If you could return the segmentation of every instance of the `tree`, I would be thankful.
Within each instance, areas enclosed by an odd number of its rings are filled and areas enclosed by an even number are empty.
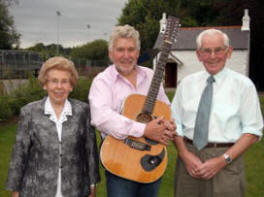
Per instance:
[[[264,79],[263,75],[264,67],[263,69],[264,61],[263,57],[264,45],[264,17],[263,13],[264,7],[264,0],[202,0],[198,1],[188,0],[161,0],[157,1],[149,0],[128,0],[118,21],[120,25],[129,24],[135,27],[139,31],[141,38],[141,47],[143,52],[151,49],[153,46],[159,31],[159,21],[161,18],[163,12],[173,16],[179,17],[182,27],[209,26],[232,25],[241,25],[241,19],[243,15],[244,9],[249,9],[249,13],[251,18],[251,43],[250,66],[250,75],[259,90],[264,90]]]
[[[119,25],[129,24],[135,27],[139,31],[141,38],[141,47],[143,52],[152,48],[156,39],[158,35],[160,26],[159,21],[162,17],[163,13],[180,18],[180,22],[182,26],[189,27],[196,26],[200,25],[199,20],[196,16],[200,16],[200,6],[203,6],[209,8],[208,3],[200,3],[200,1],[186,0],[161,0],[157,1],[149,0],[129,0],[126,4],[122,11],[122,13],[118,20]]]
[[[106,41],[104,40],[99,39],[92,42],[90,42],[79,47],[76,47],[72,49],[72,53],[71,54],[72,58],[81,59],[100,60],[107,60],[108,56],[108,45]]]
[[[142,51],[152,48],[159,31],[159,21],[162,17],[162,13],[165,12],[171,15],[175,15],[177,8],[177,1],[162,0],[158,1],[146,0],[129,0],[123,9],[120,17],[118,21],[120,25],[129,24],[135,27],[139,31],[141,39],[141,47]]]
[[[17,33],[14,27],[14,21],[12,16],[10,16],[8,9],[8,8],[13,1],[9,0],[0,0],[0,49],[12,49],[13,47],[18,48],[19,44],[19,42],[20,34]]]
[[[35,45],[27,48],[24,50],[28,50],[41,53],[43,60],[45,60],[49,58],[49,57],[56,56],[57,54],[57,44],[50,44],[45,46],[43,43],[36,43]],[[70,55],[65,52],[67,50],[63,48],[62,45],[59,45],[59,50],[60,54],[58,55],[62,55],[67,57],[68,56]]]
[[[264,65],[263,53],[264,49],[264,18],[263,12],[264,8],[264,0],[233,0],[232,3],[219,4],[219,16],[217,19],[220,24],[224,24],[231,25],[241,24],[241,18],[243,15],[243,9],[249,9],[249,14],[251,19],[250,23],[251,35],[251,41],[250,46],[251,44],[250,61],[250,74],[249,72],[250,77],[255,83],[258,90],[264,90],[264,80],[263,76],[264,70],[263,64]]]
[[[264,70],[263,66],[264,64],[263,54],[264,48],[264,17],[263,13],[264,7],[264,0],[235,0],[231,1],[227,0],[204,0],[199,2],[198,9],[194,9],[194,16],[197,20],[199,26],[206,26],[229,25],[241,25],[241,19],[244,13],[244,9],[248,9],[251,20],[250,24],[251,34],[251,40],[250,47],[251,45],[250,56],[250,70],[249,74],[250,78],[254,81],[258,90],[264,90],[264,80],[263,76]]]

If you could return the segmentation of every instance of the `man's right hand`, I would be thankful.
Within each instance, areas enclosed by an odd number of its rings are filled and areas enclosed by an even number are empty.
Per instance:
[[[195,155],[192,153],[188,151],[186,151],[185,156],[182,157],[183,161],[184,161],[185,167],[189,174],[191,176],[195,178],[200,178],[199,170],[202,165],[202,163],[200,159]]]
[[[167,126],[163,123],[165,123],[165,121],[163,117],[158,117],[158,118],[151,121],[152,122],[147,123],[144,133],[144,136],[152,140],[156,141],[165,145],[168,145],[169,139],[170,141],[173,137],[174,133],[167,129]]]
[[[176,136],[174,139],[174,143],[176,146],[178,153],[178,154],[184,163],[185,168],[190,176],[194,177],[195,178],[200,178],[200,175],[199,170],[203,164],[199,157],[198,157],[188,150],[188,149],[185,144],[183,136]]]

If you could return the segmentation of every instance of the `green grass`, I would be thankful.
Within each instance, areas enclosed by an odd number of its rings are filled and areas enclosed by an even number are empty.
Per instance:
[[[0,127],[0,196],[3,197],[11,196],[8,191],[4,191],[4,188],[6,180],[9,163],[11,154],[12,148],[15,138],[15,136],[16,124],[12,124],[2,127]]]
[[[254,145],[245,153],[246,169],[247,191],[246,197],[260,197],[264,196],[264,169],[264,139],[262,141]],[[4,187],[6,179],[8,168],[12,147],[15,137],[16,124],[11,124],[0,128],[0,167],[1,171],[0,182],[0,197],[10,197],[10,192],[4,190]],[[159,194],[159,197],[173,197],[173,186],[174,172],[177,154],[173,144],[169,144],[168,149],[169,160],[168,161],[168,166],[163,178]],[[97,196],[102,197],[106,196],[106,192],[104,171],[100,163],[100,172],[102,180],[97,187]]]
[[[260,142],[252,146],[245,154],[246,170],[246,174],[247,188],[246,197],[264,197],[264,142],[263,138]],[[5,126],[0,127],[0,197],[7,197],[11,196],[9,192],[4,190],[4,189],[11,152],[15,137],[16,128],[16,124],[12,123]],[[174,173],[177,153],[175,149],[173,144],[169,144],[168,149],[169,160],[168,161],[168,166],[163,178],[159,194],[159,197],[173,197]],[[104,171],[100,163],[100,172],[102,180],[97,187],[97,197],[106,197],[106,192]],[[264,95],[260,96],[262,111],[264,108]],[[168,93],[170,100],[174,93]],[[98,137],[98,146],[99,142],[100,137]]]

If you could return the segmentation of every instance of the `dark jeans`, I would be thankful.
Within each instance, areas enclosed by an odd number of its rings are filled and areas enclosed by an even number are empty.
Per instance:
[[[105,171],[106,178],[107,184],[107,197],[157,197],[161,179],[152,183],[145,184],[127,180],[120,177],[114,175],[107,171]]]

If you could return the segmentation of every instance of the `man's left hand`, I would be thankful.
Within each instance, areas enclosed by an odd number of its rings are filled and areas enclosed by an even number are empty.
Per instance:
[[[170,139],[173,140],[173,139],[177,134],[176,129],[176,125],[173,119],[172,119],[168,121],[164,120],[164,125],[165,125],[167,129],[165,130],[164,135]]]
[[[223,157],[221,156],[213,158],[212,158],[204,162],[196,172],[198,176],[202,179],[208,180],[212,178],[224,168],[227,164]]]

